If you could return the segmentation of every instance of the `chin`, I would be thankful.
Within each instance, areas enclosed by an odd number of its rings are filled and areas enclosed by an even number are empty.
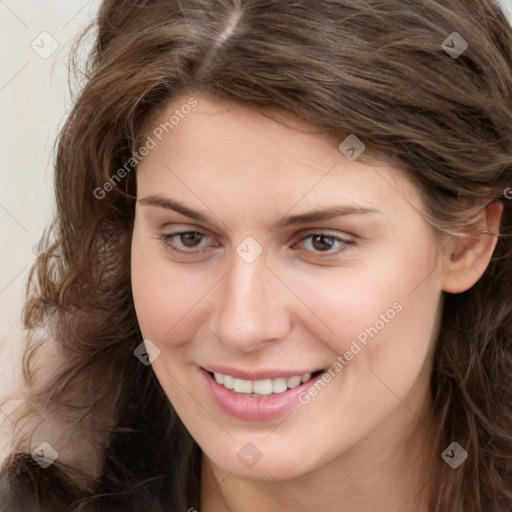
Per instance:
[[[236,443],[236,447],[228,450],[235,456],[226,457],[227,449],[207,456],[215,465],[225,472],[240,478],[267,481],[277,480],[281,481],[295,479],[305,475],[317,469],[320,463],[316,458],[312,458],[310,453],[300,453],[300,450],[293,450],[290,454],[290,449],[286,448],[280,452],[276,446],[263,446],[264,442],[259,443],[246,442]],[[258,443],[260,448],[255,447]]]

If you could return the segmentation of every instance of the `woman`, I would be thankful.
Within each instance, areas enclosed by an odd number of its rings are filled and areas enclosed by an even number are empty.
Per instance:
[[[15,426],[13,451],[2,470],[2,509],[8,511],[183,511],[264,510],[505,512],[512,510],[512,300],[511,296],[512,74],[512,30],[492,0],[325,1],[159,0],[133,2],[105,0],[99,12],[97,42],[88,61],[87,80],[58,139],[55,188],[57,201],[56,220],[33,270],[24,314],[29,340],[24,359],[25,396],[9,415]]]

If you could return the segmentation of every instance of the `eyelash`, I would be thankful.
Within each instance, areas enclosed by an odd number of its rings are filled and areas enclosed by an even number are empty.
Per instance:
[[[188,251],[180,249],[170,244],[168,240],[187,234],[196,233],[204,237],[208,237],[209,236],[198,231],[182,231],[177,233],[167,234],[160,234],[157,238],[164,246],[168,250],[177,255],[183,257],[192,257],[205,252],[205,249],[193,250]],[[325,236],[332,239],[336,242],[340,242],[345,247],[334,251],[311,251],[316,255],[323,257],[323,255],[328,256],[333,256],[345,251],[350,250],[350,246],[355,244],[355,241],[344,239],[329,233],[319,232],[311,233],[299,239],[297,243],[293,247],[306,240],[314,237],[315,236]]]

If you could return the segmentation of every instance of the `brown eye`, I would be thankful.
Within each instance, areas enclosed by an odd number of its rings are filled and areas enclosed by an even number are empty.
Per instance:
[[[335,237],[322,234],[317,235],[313,235],[311,241],[312,241],[312,245],[316,250],[321,251],[327,251],[333,248],[335,244]]]
[[[330,233],[325,233],[317,232],[303,237],[298,244],[301,248],[316,255],[325,254],[325,256],[334,256],[346,250],[356,243],[352,240],[345,239]]]
[[[192,255],[202,251],[206,251],[208,248],[208,242],[209,236],[203,233],[195,231],[184,231],[171,234],[163,234],[158,237],[163,243],[167,249],[177,254],[183,255],[187,254]]]
[[[181,243],[186,247],[195,247],[201,242],[204,235],[198,232],[187,232],[185,233],[181,233],[179,236]]]

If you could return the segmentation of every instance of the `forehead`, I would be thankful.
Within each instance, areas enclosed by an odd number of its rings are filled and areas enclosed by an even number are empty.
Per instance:
[[[173,191],[189,196],[195,191],[209,196],[213,194],[222,195],[232,203],[247,200],[247,206],[258,197],[290,204],[299,200],[304,207],[313,206],[318,200],[334,202],[365,202],[365,206],[383,207],[399,198],[408,202],[419,202],[415,187],[405,172],[372,159],[365,152],[355,161],[351,161],[338,149],[343,138],[287,113],[278,111],[266,112],[256,110],[246,105],[201,94],[184,94],[167,103],[145,128],[144,138],[149,137],[154,141],[154,147],[139,165],[138,172],[139,191],[146,193]],[[236,187],[236,195],[229,196]],[[194,108],[184,107],[192,103]]]

